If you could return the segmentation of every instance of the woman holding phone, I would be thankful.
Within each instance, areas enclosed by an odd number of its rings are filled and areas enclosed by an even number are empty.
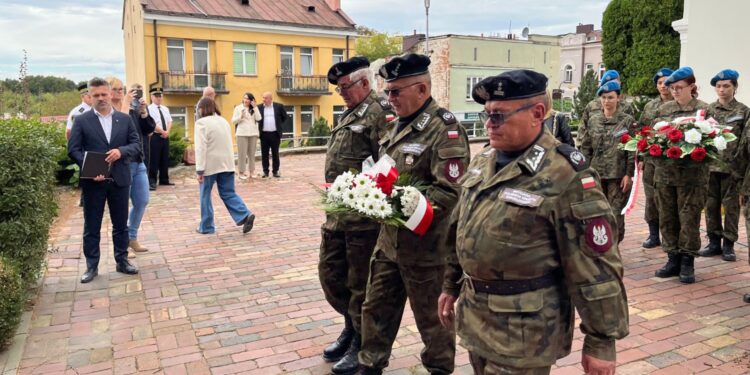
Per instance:
[[[255,98],[252,93],[247,92],[243,96],[242,103],[235,107],[232,118],[232,122],[235,126],[238,151],[238,160],[239,178],[242,180],[253,177],[254,173],[255,156],[259,133],[258,123],[261,119],[261,115],[257,108]]]

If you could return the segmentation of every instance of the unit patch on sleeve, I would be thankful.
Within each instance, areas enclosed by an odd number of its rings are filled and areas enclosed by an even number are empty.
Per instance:
[[[585,231],[585,239],[588,246],[597,253],[602,254],[606,253],[612,247],[612,232],[608,221],[603,217],[598,217],[590,220],[587,225]]]
[[[449,182],[454,183],[464,174],[464,167],[463,162],[459,159],[451,159],[446,162],[445,167],[445,177]]]

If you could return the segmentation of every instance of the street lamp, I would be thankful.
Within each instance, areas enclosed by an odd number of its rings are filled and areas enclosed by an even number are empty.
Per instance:
[[[429,56],[429,14],[430,0],[424,0],[425,9],[426,15],[426,24],[425,43],[425,55]]]

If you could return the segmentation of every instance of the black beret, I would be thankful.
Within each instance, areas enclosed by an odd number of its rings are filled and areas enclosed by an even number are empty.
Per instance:
[[[344,76],[348,75],[356,71],[370,66],[369,60],[365,57],[355,56],[346,61],[344,61],[334,64],[329,70],[327,74],[328,81],[332,84],[336,85],[339,79]]]
[[[88,92],[88,85],[87,83],[83,83],[77,86],[77,90],[82,94],[84,94]]]
[[[395,57],[381,67],[379,71],[379,75],[384,78],[387,83],[401,78],[420,75],[428,73],[428,67],[431,63],[430,58],[424,55],[410,53],[401,56]]]
[[[162,95],[163,93],[162,88],[161,88],[156,87],[149,90],[150,94],[155,95]]]
[[[495,100],[500,101],[523,99],[544,94],[546,91],[548,78],[544,75],[534,71],[521,69],[505,72],[499,75],[485,78],[476,84],[473,89],[472,94],[473,99],[479,104],[483,104],[487,101]]]

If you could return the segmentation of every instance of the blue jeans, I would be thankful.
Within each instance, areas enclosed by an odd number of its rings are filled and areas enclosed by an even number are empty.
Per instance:
[[[200,197],[201,219],[198,229],[200,233],[207,234],[215,232],[214,219],[214,213],[211,198],[212,187],[215,183],[218,187],[219,195],[235,223],[238,225],[244,221],[252,213],[235,191],[235,183],[234,172],[223,172],[212,175],[204,176],[204,180],[200,187]]]
[[[132,182],[130,189],[130,198],[132,203],[132,207],[129,214],[128,227],[129,240],[136,240],[140,224],[145,213],[145,209],[149,201],[149,181],[146,166],[141,162],[130,162],[130,167]]]

